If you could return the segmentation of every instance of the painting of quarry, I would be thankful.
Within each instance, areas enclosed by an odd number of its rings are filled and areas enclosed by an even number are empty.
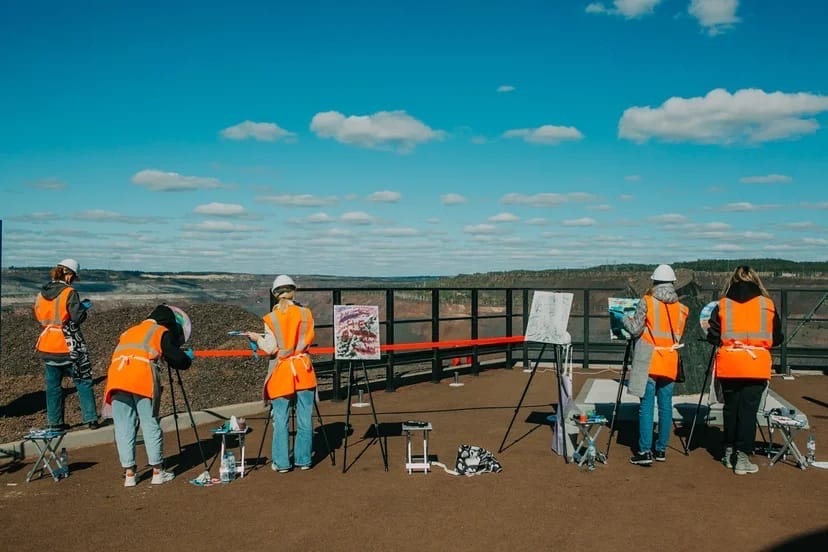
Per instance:
[[[567,327],[573,298],[573,293],[566,293],[539,291],[534,291],[531,308],[524,340],[529,341],[554,344],[564,344],[570,341],[567,331]]]
[[[623,328],[623,318],[632,317],[641,299],[635,298],[622,298],[610,297],[608,300],[608,306],[610,322],[610,340],[628,340],[632,336]]]

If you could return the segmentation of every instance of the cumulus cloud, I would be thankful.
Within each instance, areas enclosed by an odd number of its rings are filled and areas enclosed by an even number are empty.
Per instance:
[[[211,220],[184,226],[185,229],[197,232],[226,233],[247,232],[258,231],[261,229],[256,227],[236,224],[226,221],[220,221]]]
[[[347,116],[336,111],[315,113],[309,128],[320,137],[333,139],[341,143],[364,147],[374,147],[393,144],[403,150],[409,150],[422,143],[443,139],[446,133],[441,130],[435,130],[403,111],[382,111],[369,115],[355,115]]]
[[[589,217],[583,217],[581,218],[573,219],[569,219],[562,221],[562,226],[580,227],[593,226],[597,224],[596,220]]]
[[[448,206],[453,205],[463,204],[467,202],[467,198],[462,195],[455,193],[449,193],[440,196],[441,203]]]
[[[388,227],[380,229],[375,232],[376,234],[388,237],[409,237],[421,235],[418,229],[411,227]]]
[[[547,225],[549,221],[545,218],[541,217],[534,217],[527,220],[526,219],[526,224],[529,225],[533,225],[538,226]]]
[[[207,189],[214,189],[222,187],[222,183],[218,179],[207,177],[187,176],[174,172],[168,172],[152,169],[145,169],[133,175],[131,181],[135,184],[146,188],[151,191],[167,192],[182,191],[191,191]]]
[[[728,212],[752,212],[765,210],[770,209],[774,207],[773,205],[759,205],[748,202],[736,202],[727,204],[720,209]]]
[[[507,93],[511,92],[515,90],[515,87],[511,85],[501,85],[495,90],[499,93]]]
[[[559,205],[566,202],[566,198],[564,195],[555,193],[543,193],[531,195],[516,193],[509,193],[502,197],[500,201],[503,204],[515,204],[539,207],[546,207]]]
[[[57,213],[46,211],[38,211],[36,212],[8,217],[8,219],[21,222],[42,223],[50,222],[58,219],[60,217]]]
[[[714,36],[723,33],[741,20],[735,15],[739,5],[739,0],[691,0],[688,10],[689,14],[698,20],[699,23],[702,27],[709,35]]]
[[[658,107],[632,107],[625,110],[619,122],[619,137],[642,143],[654,137],[669,142],[690,142],[711,144],[758,143],[794,138],[816,132],[819,127],[818,121],[807,117],[828,111],[828,97],[809,93],[787,93],[779,92],[767,93],[760,89],[742,89],[732,94],[725,89],[714,89],[703,97],[682,98],[673,96]]]
[[[242,216],[245,214],[245,210],[243,206],[236,204],[230,204],[215,202],[204,204],[198,206],[194,209],[194,213],[213,216]]]
[[[485,234],[492,234],[497,232],[498,230],[496,226],[492,224],[479,224],[475,225],[468,225],[464,227],[463,232],[474,235]]]
[[[326,223],[333,222],[333,217],[323,212],[319,212],[310,215],[300,220],[302,222],[313,224],[321,224]]]
[[[482,135],[475,135],[470,138],[471,143],[476,145],[480,145],[488,143],[488,138]]]
[[[318,207],[335,204],[338,199],[334,196],[322,197],[309,194],[278,194],[276,195],[266,195],[256,197],[257,201],[279,204],[280,205],[296,207]]]
[[[504,132],[502,136],[509,139],[518,138],[530,143],[553,145],[559,144],[564,141],[577,141],[582,139],[583,135],[577,128],[569,126],[543,125],[536,128],[531,128],[511,129]]]
[[[397,192],[389,191],[378,191],[369,195],[366,199],[369,201],[389,203],[394,203],[398,202],[401,198],[401,194]]]
[[[654,9],[662,0],[613,0],[611,5],[599,2],[594,2],[587,5],[585,9],[585,13],[598,14],[618,15],[630,19],[641,17],[653,13]]]
[[[98,209],[92,209],[71,214],[71,218],[75,220],[81,220],[87,222],[114,222],[130,224],[146,224],[158,220],[151,217],[140,217],[124,215],[113,211]]]
[[[626,181],[633,182],[637,182],[641,180],[641,179],[640,175],[628,175],[624,177],[625,182]]]
[[[740,178],[740,182],[750,184],[754,183],[758,184],[773,183],[787,183],[792,181],[792,177],[778,174],[769,174],[762,176],[749,176]]]
[[[683,215],[674,213],[667,213],[669,214],[655,215],[657,216],[648,217],[647,221],[657,224],[671,225],[684,223],[687,221],[687,217]]]
[[[263,122],[255,122],[248,120],[222,130],[221,129],[220,134],[223,138],[231,140],[243,140],[252,139],[258,141],[264,141],[271,142],[295,137],[295,134],[284,129],[275,123]]]
[[[341,221],[349,224],[364,225],[371,224],[375,222],[375,218],[367,213],[360,211],[345,212],[340,218]]]
[[[68,189],[68,185],[63,181],[56,178],[47,178],[31,182],[27,184],[28,187],[46,191],[56,191]]]
[[[505,223],[516,222],[520,220],[520,218],[513,214],[508,212],[504,212],[492,216],[487,219],[489,222],[498,223]]]

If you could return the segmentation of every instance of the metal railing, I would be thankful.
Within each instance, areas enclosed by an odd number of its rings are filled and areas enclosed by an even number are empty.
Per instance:
[[[374,288],[334,287],[301,289],[302,301],[315,307],[317,346],[333,347],[333,320],[319,305],[361,304],[379,306],[382,345],[500,337],[522,336],[527,326],[533,291],[553,291],[574,293],[568,328],[572,337],[573,360],[589,370],[591,363],[621,364],[625,343],[610,339],[607,297],[632,297],[631,290],[620,288]],[[444,348],[440,347],[411,351],[387,351],[378,360],[364,361],[371,374],[372,387],[392,391],[406,378],[412,376],[419,380],[442,381],[451,359],[464,359],[458,369],[476,374],[484,366],[512,367],[517,360],[527,367],[537,358],[541,345],[532,343],[505,343]],[[781,288],[769,290],[778,309],[786,341],[774,351],[777,371],[789,374],[792,366],[824,369],[828,363],[828,316],[817,316],[828,295],[828,289]],[[323,355],[313,360],[319,376],[332,378],[332,396],[343,397],[342,379],[348,372],[348,361],[337,360],[331,355]],[[679,289],[683,302],[697,304],[695,314],[691,305],[691,317],[697,321],[699,306],[718,298],[719,291],[695,287]]]

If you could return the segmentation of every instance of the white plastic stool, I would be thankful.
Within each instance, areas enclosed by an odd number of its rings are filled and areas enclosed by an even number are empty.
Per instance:
[[[421,471],[428,474],[431,468],[431,464],[429,460],[428,449],[429,433],[432,429],[432,425],[428,422],[418,421],[407,421],[402,423],[402,430],[405,434],[406,438],[406,442],[407,458],[405,467],[410,475],[415,471]],[[423,440],[423,455],[413,455],[412,434],[417,431],[422,432]]]

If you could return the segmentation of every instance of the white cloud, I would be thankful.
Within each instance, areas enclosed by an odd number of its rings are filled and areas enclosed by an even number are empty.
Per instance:
[[[402,237],[417,236],[422,233],[417,229],[412,227],[389,227],[387,228],[382,228],[375,232],[376,234],[389,237]]]
[[[470,140],[472,144],[479,145],[485,144],[488,143],[488,139],[484,136],[480,135],[474,135],[476,136],[472,136]]]
[[[288,206],[299,207],[320,207],[337,203],[337,198],[334,196],[324,197],[316,196],[309,194],[279,194],[273,195],[257,196],[257,201],[272,203]]]
[[[57,191],[67,189],[68,185],[63,181],[59,179],[55,178],[47,178],[32,182],[26,185],[29,187],[47,191]]]
[[[462,195],[455,193],[450,193],[439,196],[443,205],[454,205],[463,204],[467,202],[467,198]]]
[[[548,219],[540,217],[535,217],[529,219],[525,221],[527,225],[532,225],[539,226],[546,225],[549,223]]]
[[[468,225],[464,227],[463,231],[466,233],[475,235],[484,234],[492,234],[497,232],[498,230],[496,226],[492,224],[480,224],[476,225]]]
[[[653,13],[654,9],[662,0],[613,0],[612,7],[608,7],[605,3],[594,2],[587,5],[585,9],[585,13],[619,15],[629,19],[636,18]]]
[[[490,222],[496,223],[511,222],[516,222],[520,220],[520,218],[513,214],[508,212],[504,212],[496,215],[492,216],[487,219]]]
[[[321,224],[326,223],[333,222],[334,219],[326,213],[322,212],[318,212],[310,215],[299,221],[312,224]]]
[[[516,193],[509,193],[502,197],[500,201],[503,204],[518,204],[539,207],[545,207],[559,205],[566,202],[566,197],[560,194],[554,193],[542,193],[533,195],[529,195]]]
[[[172,172],[167,172],[151,169],[145,169],[133,175],[131,181],[135,184],[146,188],[151,191],[167,192],[178,191],[188,191],[208,189],[214,189],[222,187],[221,182],[214,178],[207,177],[187,176]]]
[[[651,216],[647,220],[653,223],[658,224],[670,225],[681,224],[687,222],[687,217],[683,215],[674,213]]]
[[[733,244],[718,244],[712,246],[711,249],[715,251],[728,252],[735,252],[742,251],[745,249],[739,245]]]
[[[623,201],[630,201],[634,199],[634,196],[629,194],[623,194],[619,196],[619,199]]]
[[[511,92],[515,90],[515,87],[511,85],[501,85],[495,90],[499,93],[507,93]]]
[[[596,204],[598,205],[593,205],[587,206],[587,209],[597,211],[608,211],[613,209],[612,205],[606,204]]]
[[[755,183],[759,184],[766,183],[787,183],[792,181],[791,176],[776,174],[769,174],[762,176],[753,176],[743,177],[738,180],[742,183]]]
[[[246,121],[224,129],[220,131],[220,135],[224,138],[232,140],[243,140],[250,139],[270,142],[295,137],[295,134],[284,129],[275,123],[263,122],[254,122],[246,119]]]
[[[577,128],[569,126],[544,125],[534,128],[510,129],[503,133],[503,138],[520,138],[529,143],[555,145],[568,140],[581,140],[584,136]]]
[[[637,182],[641,180],[641,179],[640,175],[628,175],[624,177],[624,181]]]
[[[98,209],[92,209],[79,212],[72,214],[71,219],[80,220],[88,222],[114,222],[130,224],[146,224],[158,220],[151,217],[140,217],[124,215],[113,211]]]
[[[366,199],[369,201],[391,203],[395,203],[399,201],[401,197],[401,193],[390,191],[378,191],[369,195]]]
[[[597,224],[597,220],[587,217],[582,217],[582,218],[563,220],[561,225],[565,226],[580,227],[593,226]]]
[[[357,115],[347,116],[335,111],[315,113],[309,128],[321,138],[332,138],[341,143],[365,147],[374,147],[389,144],[398,146],[404,150],[409,150],[422,143],[444,139],[446,132],[439,130],[435,130],[403,111],[382,111],[369,115]]]
[[[44,223],[53,221],[59,218],[58,213],[43,211],[38,211],[27,214],[8,217],[8,219],[21,222],[38,223]]]
[[[208,220],[197,224],[185,225],[184,228],[188,230],[199,232],[224,233],[247,232],[258,231],[261,229],[256,227],[236,224],[225,221]]]
[[[740,18],[736,16],[736,12],[739,5],[739,0],[691,0],[688,10],[689,14],[698,20],[699,24],[712,36],[720,34],[740,21]]]
[[[566,196],[569,200],[583,202],[593,201],[597,199],[597,196],[593,194],[585,192],[571,192],[566,194]]]
[[[669,142],[691,142],[711,144],[758,143],[793,138],[816,132],[819,127],[818,121],[806,117],[828,111],[828,97],[809,93],[787,93],[779,92],[767,93],[759,89],[741,89],[732,94],[723,89],[714,89],[703,97],[684,98],[672,96],[659,107],[631,107],[625,110],[619,122],[619,137],[642,143],[654,137]]]
[[[803,208],[818,209],[828,209],[828,202],[801,202],[800,204]]]
[[[440,224],[441,220],[437,217],[431,217],[427,219],[426,219],[425,223],[433,225]]]
[[[375,218],[367,213],[360,211],[354,211],[350,212],[347,212],[340,216],[340,221],[350,224],[364,225],[371,224],[375,222]]]
[[[764,210],[774,207],[770,205],[759,205],[753,204],[749,202],[735,202],[724,205],[721,210],[731,212],[752,212]]]
[[[215,202],[204,204],[198,206],[194,209],[194,213],[213,216],[241,216],[245,214],[245,210],[243,206],[236,204],[230,204]]]

